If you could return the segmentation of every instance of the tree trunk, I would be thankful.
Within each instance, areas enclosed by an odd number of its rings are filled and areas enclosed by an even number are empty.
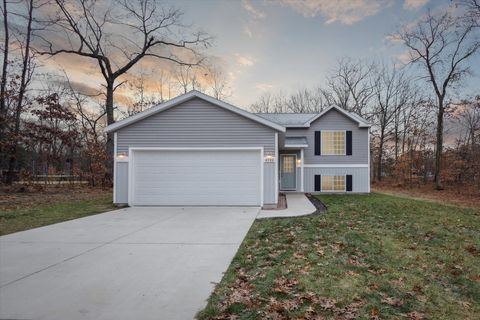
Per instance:
[[[107,124],[109,125],[114,123],[114,109],[113,100],[114,88],[114,84],[113,80],[109,82],[107,79],[106,96],[106,106]],[[107,161],[106,165],[108,169],[109,175],[107,179],[111,181],[113,176],[113,164],[114,142],[114,134],[110,132],[107,135],[106,151],[107,153]]]
[[[18,148],[20,128],[20,124],[21,116],[23,108],[24,99],[27,87],[27,73],[30,66],[30,46],[32,25],[33,13],[33,0],[30,0],[29,4],[29,8],[27,28],[24,53],[22,64],[22,70],[16,109],[15,110],[15,125],[13,135],[13,145],[10,150],[8,171],[7,175],[6,184],[12,184],[13,180],[15,166],[18,156]]]
[[[444,109],[444,103],[443,98],[438,98],[438,107],[437,123],[436,142],[435,165],[435,190],[443,190],[441,179],[441,160],[443,149],[443,131]]]
[[[383,129],[380,135],[379,148],[377,159],[377,180],[380,181],[382,180],[382,173],[383,169],[382,165],[383,151],[384,140],[384,136]]]
[[[0,87],[0,137],[4,137],[3,131],[5,126],[4,123],[6,119],[6,105],[5,98],[6,90],[7,74],[9,51],[9,37],[8,20],[7,1],[5,0],[3,2],[3,8],[4,30],[4,55],[3,60],[2,73]]]

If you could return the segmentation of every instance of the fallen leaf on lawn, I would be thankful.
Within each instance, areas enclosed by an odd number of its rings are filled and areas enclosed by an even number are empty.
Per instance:
[[[392,306],[402,306],[404,302],[399,299],[394,298],[390,297],[385,297],[380,301],[383,303],[385,303]]]
[[[418,311],[413,311],[407,314],[407,315],[410,319],[417,320],[422,320],[426,319],[426,315],[424,313],[416,312]]]
[[[305,259],[305,255],[303,253],[299,252],[295,252],[293,255],[293,257],[294,257],[298,259]]]

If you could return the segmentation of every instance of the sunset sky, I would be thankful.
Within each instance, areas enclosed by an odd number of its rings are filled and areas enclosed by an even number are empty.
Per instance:
[[[414,21],[420,17],[428,8],[433,9],[450,4],[447,0],[365,0],[352,1],[346,0],[333,1],[311,0],[302,1],[288,0],[273,1],[267,0],[245,0],[241,1],[215,0],[171,0],[164,3],[179,8],[185,13],[183,21],[192,23],[195,27],[203,30],[215,37],[213,45],[207,52],[215,58],[228,75],[232,94],[229,101],[245,108],[256,101],[261,94],[266,91],[289,93],[303,87],[311,88],[322,84],[326,76],[340,58],[345,57],[374,59],[399,63],[405,60],[406,51],[402,46],[387,39],[387,35],[395,30],[397,26]],[[480,62],[478,56],[472,62],[474,74],[465,87],[466,94],[472,94],[480,85]],[[87,66],[79,62],[71,76],[73,80],[93,86],[92,76],[83,72]],[[71,56],[58,59],[59,66],[64,62],[72,63],[76,57]],[[155,69],[155,64],[149,64],[147,68]]]

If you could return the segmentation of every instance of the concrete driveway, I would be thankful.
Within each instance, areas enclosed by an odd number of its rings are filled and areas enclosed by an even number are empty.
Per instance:
[[[157,319],[192,319],[198,310],[203,308],[215,284],[220,281],[248,230],[259,212],[259,208],[221,208],[217,207],[167,208],[139,207],[119,210],[0,237],[0,319]]]

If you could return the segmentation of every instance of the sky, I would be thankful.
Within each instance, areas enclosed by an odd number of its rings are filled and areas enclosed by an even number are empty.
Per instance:
[[[401,63],[406,51],[401,45],[387,39],[387,35],[395,31],[398,26],[418,19],[428,9],[434,9],[452,3],[447,0],[342,0],[335,1],[317,0],[167,0],[164,3],[181,9],[184,13],[183,20],[208,33],[214,37],[213,45],[206,53],[213,56],[222,66],[228,77],[231,95],[227,100],[241,107],[247,107],[255,102],[265,91],[289,93],[301,88],[312,88],[323,84],[327,75],[342,57],[374,59]],[[78,67],[69,75],[73,81],[90,85],[94,82],[91,76],[92,71],[85,73],[85,67],[79,59]],[[473,64],[473,76],[465,87],[466,94],[470,94],[480,87],[480,62],[477,57]],[[70,56],[57,59],[59,65],[67,61],[71,64],[78,58]],[[154,75],[157,70],[155,64],[148,64]]]
[[[273,1],[263,0],[224,1],[218,0],[182,1],[178,0],[170,2],[185,11],[185,19],[215,36],[214,46],[210,50],[212,54],[224,60],[230,73],[232,92],[231,101],[241,105],[250,105],[266,90],[288,93],[304,87],[314,87],[322,84],[327,74],[341,57],[370,58],[389,61],[401,62],[406,49],[386,39],[387,35],[395,31],[398,26],[415,20],[427,10],[447,5],[451,1],[431,0],[357,0],[341,0],[337,1],[311,0],[300,1],[294,0]],[[480,67],[475,75],[477,82],[480,75]]]

